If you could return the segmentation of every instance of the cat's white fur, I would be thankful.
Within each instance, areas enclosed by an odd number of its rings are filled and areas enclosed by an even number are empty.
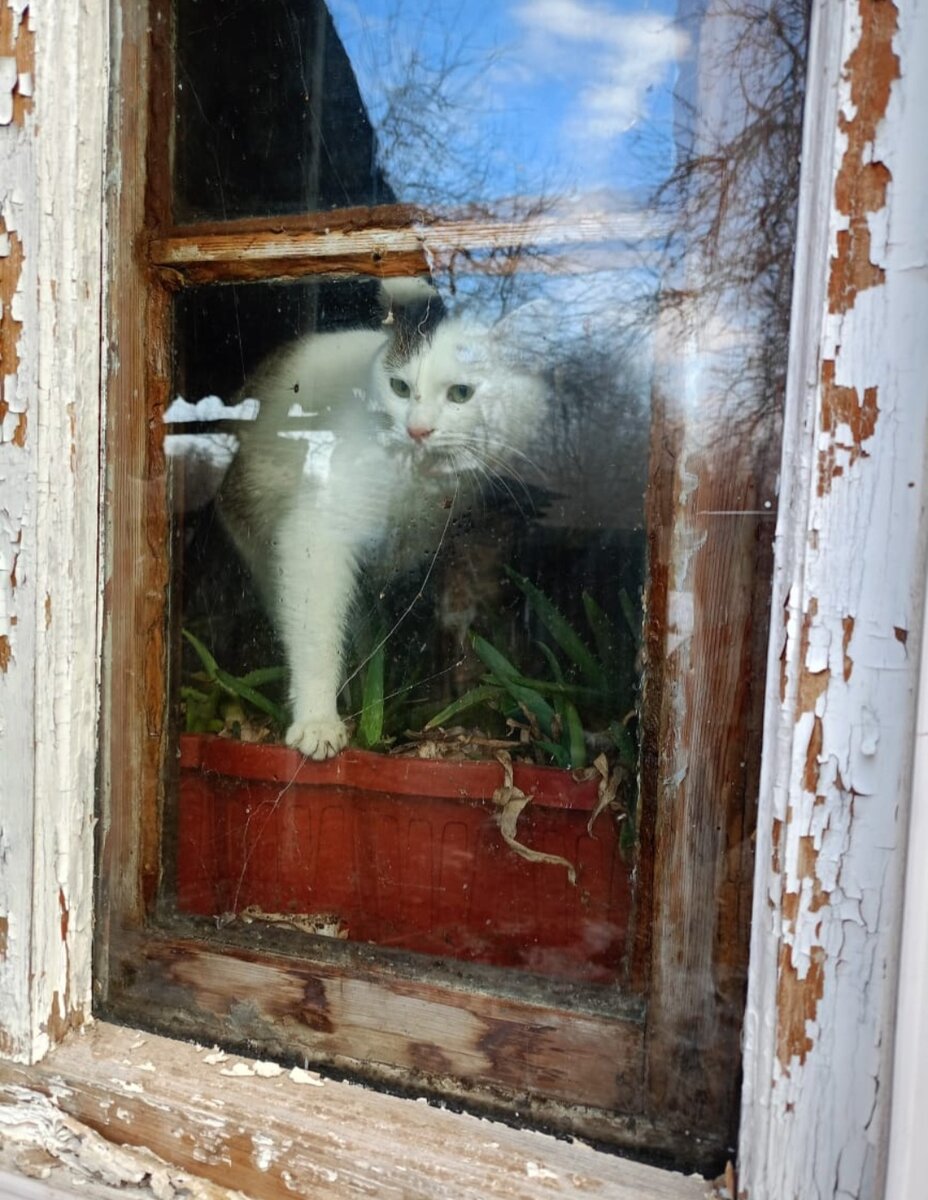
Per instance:
[[[426,339],[414,339],[400,362],[390,329],[320,333],[300,339],[266,363],[244,389],[261,402],[259,417],[243,440],[219,502],[229,530],[261,586],[280,631],[288,658],[293,719],[286,741],[313,759],[329,758],[343,748],[349,736],[336,704],[343,671],[343,647],[359,570],[376,570],[378,561],[395,571],[415,567],[427,572],[453,512],[469,502],[490,477],[521,474],[525,456],[544,421],[545,390],[538,372],[515,351],[504,323],[488,329],[457,317],[440,322]],[[302,428],[295,428],[294,413],[302,413]],[[463,403],[461,388],[474,390]]]

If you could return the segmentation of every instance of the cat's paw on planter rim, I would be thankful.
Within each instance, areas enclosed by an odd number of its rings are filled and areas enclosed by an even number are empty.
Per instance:
[[[309,719],[302,721],[296,721],[289,727],[286,737],[287,744],[299,750],[310,759],[322,760],[336,756],[348,743],[348,732],[346,726],[339,718],[324,720]]]

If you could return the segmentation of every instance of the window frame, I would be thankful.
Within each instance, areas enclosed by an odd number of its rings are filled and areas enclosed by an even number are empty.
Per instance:
[[[916,3],[847,5],[825,0],[816,6],[803,172],[803,246],[797,281],[787,433],[775,592],[782,600],[786,629],[771,638],[771,661],[784,664],[789,695],[780,697],[778,669],[769,686],[760,827],[767,852],[759,854],[742,1122],[740,1183],[751,1193],[778,1197],[833,1187],[839,1162],[876,1195],[880,1176],[869,1164],[885,1153],[889,1087],[868,1111],[842,1102],[848,1091],[820,1086],[843,1049],[850,1089],[889,1079],[898,908],[902,871],[925,566],[923,517],[925,418],[916,385],[899,386],[897,363],[911,364],[911,381],[925,378],[927,339],[918,339],[910,314],[924,311],[924,286],[906,270],[906,255],[925,253],[914,213],[925,182],[916,126],[925,96],[917,65],[926,39],[926,8]],[[73,2],[41,15],[35,70],[43,103],[41,133],[30,131],[41,167],[14,149],[9,160],[33,205],[18,234],[34,254],[22,293],[21,375],[42,436],[15,482],[21,495],[41,501],[21,587],[14,655],[4,673],[4,712],[31,714],[38,737],[20,717],[9,729],[26,812],[14,826],[3,904],[21,923],[1,966],[4,992],[16,1001],[6,1020],[5,1055],[31,1061],[86,1017],[89,997],[92,773],[95,715],[86,698],[95,676],[96,647],[86,631],[97,628],[97,369],[100,219],[81,221],[77,256],[70,235],[75,226],[51,214],[73,212],[73,181],[53,169],[63,154],[80,152],[84,179],[102,179],[102,96],[106,71],[104,20]],[[828,740],[848,735],[873,690],[897,717],[895,746],[877,756],[877,781],[891,798],[895,831],[887,850],[858,837],[842,862],[881,904],[886,923],[819,961],[816,1029],[833,1028],[838,1042],[814,1038],[781,1069],[770,1049],[781,1029],[795,1030],[801,968],[783,971],[782,945],[812,944],[843,919],[838,905],[788,887],[790,868],[772,850],[774,823],[801,811],[802,765],[809,761],[809,728],[796,722],[794,703],[806,667],[819,678],[817,701],[831,710]],[[902,68],[887,86],[889,103],[875,112],[881,158],[892,168],[889,187],[871,225],[882,236],[871,252],[882,265],[883,281],[838,315],[824,302],[830,254],[851,217],[831,202],[848,141],[835,113],[852,113],[852,88],[867,74],[868,60],[859,50],[873,34],[876,11],[897,16],[903,28],[891,39]],[[895,447],[920,468],[903,480],[893,445],[878,440],[850,464],[847,481],[817,496],[820,440],[829,432],[833,450],[848,452],[824,411],[830,399],[819,369],[823,354],[860,340],[868,347],[867,361],[845,361],[840,387],[882,387],[895,422]],[[875,635],[907,651],[891,669],[860,656],[847,680],[840,659],[812,672],[821,633],[844,645],[845,619],[864,603]],[[863,562],[855,546],[874,526],[896,549],[903,597]],[[860,810],[829,790],[820,807],[851,835],[869,832]],[[73,428],[61,394],[72,395],[82,417]],[[84,469],[61,477],[59,464],[74,456]],[[77,688],[57,688],[78,663]],[[863,1043],[878,1048],[870,1060],[851,1052]],[[851,164],[851,180],[867,175],[861,162]],[[821,603],[814,614],[802,604],[813,594]],[[886,246],[886,213],[893,223],[892,247]],[[877,506],[858,503],[860,487]]]
[[[108,379],[109,557],[104,635],[119,687],[118,712],[103,711],[102,744],[109,748],[98,904],[104,931],[96,967],[99,1011],[110,1017],[230,1039],[222,1009],[245,997],[254,1017],[238,1030],[239,1038],[273,1044],[282,1025],[288,1050],[383,1083],[433,1090],[437,1062],[441,1093],[498,1114],[529,1112],[545,1126],[706,1167],[733,1153],[739,1084],[729,1065],[738,1053],[749,927],[752,841],[766,636],[755,588],[738,586],[739,556],[769,555],[774,514],[761,510],[752,468],[733,447],[683,503],[686,471],[702,450],[683,409],[666,396],[651,440],[658,485],[649,489],[649,588],[644,645],[650,661],[643,707],[645,738],[636,903],[651,919],[639,919],[629,955],[631,995],[581,1006],[519,998],[518,990],[467,987],[368,961],[340,967],[325,954],[290,957],[285,941],[259,951],[229,928],[205,944],[191,926],[165,930],[154,917],[160,860],[160,818],[173,767],[168,756],[164,683],[170,669],[163,608],[169,592],[168,563],[152,549],[168,545],[168,513],[159,429],[171,398],[170,312],[172,295],[187,284],[335,274],[404,275],[457,250],[511,244],[530,228],[539,241],[585,241],[621,226],[621,213],[565,229],[543,217],[524,224],[438,219],[404,206],[172,226],[168,108],[172,80],[170,4],[153,0],[151,25],[123,23],[123,72],[132,94],[152,96],[147,113],[136,109],[119,148],[124,185],[112,216],[112,342],[121,349]],[[682,630],[672,612],[674,594],[690,593],[694,612],[711,611],[720,581],[729,579],[726,651],[705,624]],[[688,547],[705,534],[708,512],[740,509],[743,519],[707,541],[693,572]],[[417,1041],[421,1013],[431,1026],[448,1030],[439,1047]],[[363,1029],[368,1052],[356,1057],[351,1046]],[[134,579],[131,597],[113,581]],[[341,989],[338,981],[355,975],[359,986]],[[189,1023],[181,993],[201,1023]],[[137,406],[144,394],[148,419],[140,421]]]

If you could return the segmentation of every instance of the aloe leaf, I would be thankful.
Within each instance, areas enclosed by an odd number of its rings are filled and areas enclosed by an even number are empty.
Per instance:
[[[382,643],[371,656],[365,669],[362,699],[362,710],[358,727],[358,740],[363,747],[370,749],[377,745],[383,740],[384,720],[384,648]]]
[[[446,723],[463,712],[478,706],[500,700],[504,694],[501,685],[488,683],[475,687],[456,699],[429,720],[424,726],[424,730],[428,731]]]
[[[257,690],[247,685],[240,679],[217,667],[216,678],[218,683],[230,694],[246,701],[273,719],[276,723],[283,725],[286,719],[283,708],[270,700]]]
[[[249,686],[259,687],[269,683],[277,682],[287,678],[287,668],[280,666],[255,669],[240,677],[242,682]]]
[[[204,644],[189,631],[185,629],[182,632],[183,637],[190,643],[204,667],[210,679],[215,680],[218,675],[219,668],[216,660]]]
[[[598,687],[603,687],[604,673],[601,665],[570,624],[548,598],[531,582],[507,567],[507,573],[526,596],[539,619],[558,645],[589,681]]]
[[[582,723],[576,706],[567,700],[565,706],[565,728],[562,741],[567,747],[569,758],[569,766],[573,769],[578,770],[586,767],[587,757],[586,745]]]
[[[619,639],[617,630],[607,615],[589,593],[583,592],[582,599],[586,619],[594,640],[599,658],[604,667],[608,670],[614,665]]]
[[[506,682],[512,682],[523,687],[532,689],[544,695],[551,695],[555,700],[559,697],[567,697],[575,699],[598,698],[602,695],[599,689],[573,684],[553,682],[546,680],[541,680],[516,674],[512,676],[501,676],[491,671],[481,677],[486,682],[494,682],[501,686]]]
[[[556,715],[555,711],[539,693],[533,689],[521,685],[512,680],[502,680],[506,690],[523,709],[534,717],[542,731],[547,735],[551,737],[553,724]]]
[[[478,634],[472,634],[471,640],[475,651],[483,663],[496,676],[501,680],[516,679],[520,676],[517,668],[487,640]]]
[[[547,661],[555,680],[558,685],[564,685],[563,673],[561,665],[553,651],[546,643],[539,641],[537,644],[542,651]]]

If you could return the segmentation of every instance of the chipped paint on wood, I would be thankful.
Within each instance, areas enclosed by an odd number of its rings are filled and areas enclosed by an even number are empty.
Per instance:
[[[25,416],[17,396],[16,382],[19,363],[18,345],[21,328],[19,316],[22,298],[20,283],[23,263],[22,242],[16,231],[12,214],[8,220],[0,212],[0,443],[16,440],[21,421]],[[25,437],[20,437],[17,444],[22,445]]]
[[[823,435],[819,458],[818,493],[823,496],[830,488],[833,480],[852,468],[859,459],[870,454],[865,445],[874,435],[879,414],[878,389],[874,386],[864,388],[862,399],[856,388],[836,385],[835,378],[837,366],[835,360],[831,359],[822,363],[822,397],[821,426]]]
[[[780,668],[776,689],[768,690],[745,1056],[739,1186],[747,1200],[815,1195],[874,1200],[881,1195],[887,1123],[895,966],[916,683],[912,640],[921,640],[921,597],[925,574],[928,424],[922,381],[928,376],[928,236],[919,199],[926,194],[923,118],[928,102],[923,66],[928,50],[928,6],[923,1],[825,0],[815,7],[803,181],[774,602],[786,611],[785,632],[770,647],[770,662]]]
[[[31,23],[28,0],[6,0],[0,7],[0,126],[12,124],[22,125],[27,114],[32,111],[33,76],[34,68],[34,38]]]
[[[858,0],[859,38],[845,61],[845,79],[848,89],[848,101],[838,115],[838,128],[846,139],[846,146],[834,188],[835,210],[848,220],[836,233],[836,251],[832,258],[829,286],[829,308],[831,313],[845,313],[853,306],[860,290],[880,285],[885,279],[885,267],[872,261],[872,237],[868,217],[884,208],[891,174],[885,162],[873,157],[878,127],[886,114],[892,86],[899,79],[899,58],[892,46],[898,27],[898,9],[890,0]]]
[[[2,0],[0,10],[0,118],[0,481],[0,736],[2,740],[4,804],[0,813],[0,910],[8,919],[6,954],[0,956],[0,1052],[28,1061],[89,1016],[93,803],[97,682],[98,498],[100,392],[101,206],[108,17],[105,6],[66,0],[40,7],[17,0]],[[10,60],[15,63],[15,84],[3,91]],[[2,105],[12,95],[9,121]],[[62,219],[80,210],[80,222]],[[74,473],[60,469],[71,460]]]

